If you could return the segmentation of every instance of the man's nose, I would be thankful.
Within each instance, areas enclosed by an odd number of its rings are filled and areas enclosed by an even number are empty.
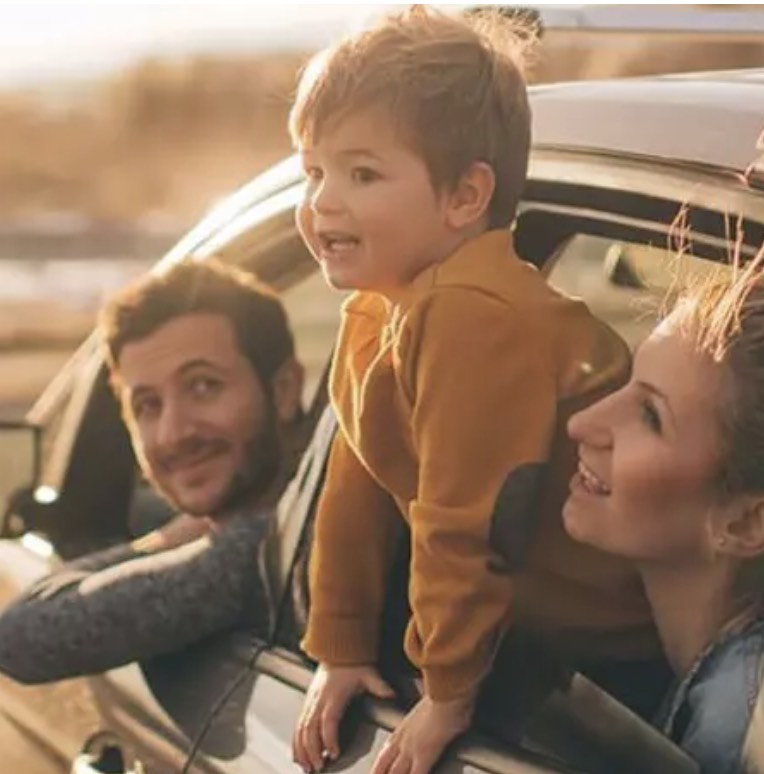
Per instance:
[[[157,424],[155,440],[159,447],[166,450],[171,449],[193,433],[193,423],[188,413],[180,402],[167,401],[163,407]]]

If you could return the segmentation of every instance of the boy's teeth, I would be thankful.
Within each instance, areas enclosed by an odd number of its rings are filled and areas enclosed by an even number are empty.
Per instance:
[[[330,240],[329,247],[334,250],[345,250],[352,249],[356,245],[356,241],[351,239],[345,239],[341,240]]]

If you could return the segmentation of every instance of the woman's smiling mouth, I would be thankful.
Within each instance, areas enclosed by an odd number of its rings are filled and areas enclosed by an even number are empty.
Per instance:
[[[611,490],[583,461],[579,460],[577,473],[577,477],[583,489],[590,494],[600,496],[607,496],[611,494]]]

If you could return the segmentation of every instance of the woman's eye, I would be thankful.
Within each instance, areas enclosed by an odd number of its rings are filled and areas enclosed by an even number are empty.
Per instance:
[[[363,183],[367,183],[372,182],[381,178],[381,175],[375,170],[368,167],[355,167],[352,171],[352,177],[354,182]]]
[[[643,422],[655,433],[660,434],[662,430],[662,424],[660,414],[654,405],[648,400],[647,400],[642,403],[641,409]]]

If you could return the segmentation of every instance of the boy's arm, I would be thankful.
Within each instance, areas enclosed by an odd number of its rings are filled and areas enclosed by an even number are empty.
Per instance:
[[[301,645],[307,654],[319,662],[333,666],[356,666],[376,663],[381,620],[389,568],[403,522],[393,500],[376,482],[361,463],[339,429],[332,445],[325,484],[318,505],[309,574],[310,608],[306,633]]]
[[[412,547],[411,601],[413,614],[405,642],[408,654],[423,671],[426,694],[435,701],[447,701],[473,692],[490,667],[501,635],[508,622],[512,590],[511,579],[490,569],[496,558],[489,541],[498,495],[512,490],[514,533],[523,545],[533,531],[538,494],[538,473],[547,459],[555,425],[557,383],[550,356],[535,324],[517,317],[510,307],[478,294],[455,290],[439,292],[411,311],[401,341],[402,377],[413,405],[412,434],[420,466],[418,497],[411,507]]]

